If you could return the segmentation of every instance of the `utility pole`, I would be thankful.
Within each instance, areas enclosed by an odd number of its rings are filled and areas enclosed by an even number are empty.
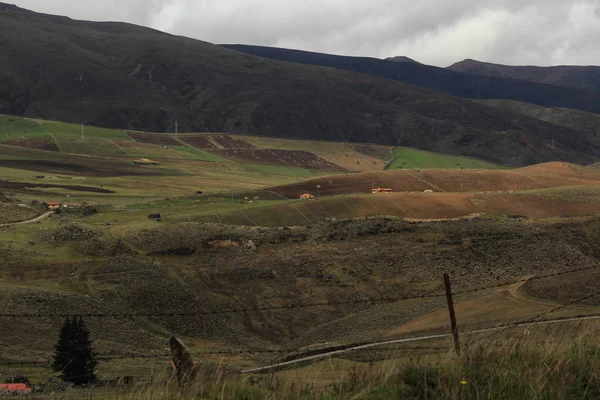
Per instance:
[[[460,356],[460,349],[459,336],[454,307],[450,281],[449,275],[445,272],[443,276],[444,280],[444,285],[445,287],[448,306],[451,325],[453,336],[454,344],[454,348],[457,356]]]
[[[175,132],[177,135],[178,131],[178,120],[176,117],[175,124]]]
[[[320,197],[320,189],[321,185],[317,185],[317,198],[319,201]]]
[[[81,123],[81,140],[84,141],[84,130],[83,123]]]

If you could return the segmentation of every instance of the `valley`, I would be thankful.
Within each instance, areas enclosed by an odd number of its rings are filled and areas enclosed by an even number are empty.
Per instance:
[[[598,67],[589,66],[517,67],[466,60],[441,69],[404,56],[386,58],[354,57],[262,46],[218,45],[129,23],[83,21],[0,3],[0,226],[0,396],[25,384],[40,399],[286,399],[593,399],[600,398],[600,162]],[[149,15],[160,2],[146,5]]]
[[[21,318],[22,324],[4,324],[0,331],[3,342],[2,360],[12,370],[43,382],[51,374],[42,367],[51,356],[54,337],[65,314],[84,314],[95,340],[104,379],[132,374],[143,380],[167,368],[166,339],[174,333],[186,343],[194,357],[207,364],[224,363],[238,372],[355,345],[447,333],[441,275],[450,273],[456,293],[457,316],[464,332],[527,320],[538,314],[555,323],[544,329],[576,323],[592,327],[599,310],[597,296],[578,302],[582,294],[594,291],[598,283],[600,168],[555,162],[515,169],[471,159],[377,145],[276,139],[224,134],[156,134],[83,128],[88,137],[79,137],[82,128],[62,123],[40,133],[46,121],[12,119],[15,133],[0,144],[0,184],[5,200],[0,229],[2,320]],[[434,339],[344,353],[330,360],[360,366],[364,358],[382,363],[407,357],[433,357],[431,347],[452,351],[449,337]],[[68,205],[58,214],[26,224],[14,224],[15,220],[28,220],[44,212],[34,204],[52,201]],[[31,144],[37,132],[55,140],[58,149],[43,149]],[[312,363],[290,364],[296,374],[311,375]],[[119,153],[106,152],[98,143],[118,143]],[[589,316],[593,319],[562,323],[561,318]],[[64,136],[78,143],[77,152],[64,145]],[[278,374],[283,383],[293,375],[284,367]],[[393,193],[370,193],[373,187],[389,187]],[[298,200],[303,192],[315,195],[313,200]],[[470,340],[490,340],[483,334],[474,334]],[[496,338],[507,334],[501,330],[486,333]],[[93,206],[94,212],[86,216],[84,208]],[[318,386],[326,390],[326,379]]]

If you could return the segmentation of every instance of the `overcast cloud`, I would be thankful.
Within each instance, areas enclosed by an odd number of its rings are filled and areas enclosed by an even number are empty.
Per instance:
[[[346,55],[359,55],[383,58],[391,56],[405,55],[428,64],[446,66],[466,58],[508,64],[530,64],[545,65],[568,64],[600,65],[600,0],[11,0],[19,6],[41,12],[64,15],[79,19],[125,21],[150,27],[215,43],[238,43],[284,47]]]

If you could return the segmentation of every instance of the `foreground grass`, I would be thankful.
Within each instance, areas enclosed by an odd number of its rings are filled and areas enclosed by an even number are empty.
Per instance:
[[[295,375],[285,372],[251,376],[239,374],[221,365],[205,366],[199,373],[200,378],[182,389],[175,384],[175,379],[167,372],[153,383],[145,382],[132,387],[94,389],[88,393],[91,398],[104,395],[126,399],[174,399],[178,398],[211,399],[295,399],[487,399],[600,399],[600,343],[597,337],[600,325],[596,324],[545,329],[534,332],[525,331],[513,332],[508,336],[486,337],[484,342],[471,344],[460,358],[450,352],[434,355],[408,357],[399,350],[387,353],[388,360],[380,354],[370,361],[358,362],[328,360],[296,371]]]

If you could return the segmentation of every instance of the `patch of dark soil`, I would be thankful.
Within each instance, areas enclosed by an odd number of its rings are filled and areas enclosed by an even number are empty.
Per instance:
[[[85,176],[101,177],[124,176],[141,176],[162,175],[173,174],[169,171],[132,165],[121,162],[92,160],[85,160],[69,162],[35,159],[8,159],[4,160],[0,160],[0,167],[13,168],[41,172]]]
[[[386,161],[393,159],[393,156],[389,148],[381,146],[365,144],[355,144],[351,146],[359,153]]]
[[[186,137],[181,137],[182,140],[187,143],[193,146],[194,147],[201,149],[215,149],[217,148],[207,137],[203,136],[184,136]]]
[[[41,136],[37,137],[29,137],[25,138],[13,139],[3,142],[3,144],[20,147],[29,148],[48,151],[59,152],[60,150],[56,144],[53,138],[49,136]]]
[[[0,180],[0,188],[6,189],[10,189],[17,190],[15,189],[37,188],[59,188],[77,191],[99,193],[117,193],[108,189],[104,189],[95,187],[72,185],[48,184],[37,183],[17,182],[11,182]]]
[[[234,138],[230,136],[213,136],[213,139],[226,149],[251,149],[256,147],[244,141]]]
[[[179,146],[182,144],[174,138],[168,135],[164,134],[141,133],[135,132],[126,132],[129,136],[138,142],[158,145],[165,146]]]
[[[293,150],[267,149],[226,149],[219,151],[224,157],[246,162],[261,163],[275,165],[291,166],[303,168],[337,171],[345,171],[345,169],[321,158],[312,153],[304,151]]]

